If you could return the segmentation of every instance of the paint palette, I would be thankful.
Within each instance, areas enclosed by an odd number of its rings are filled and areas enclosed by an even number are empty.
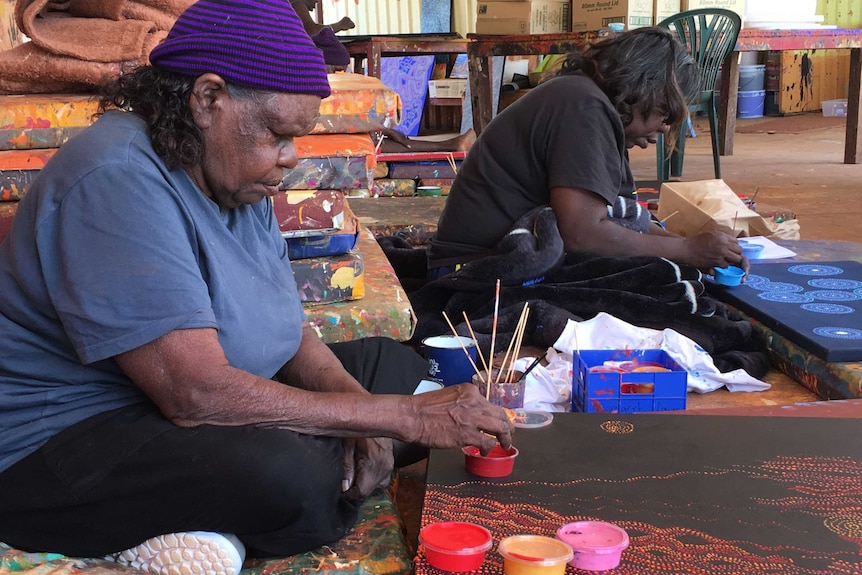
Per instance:
[[[529,410],[517,409],[510,412],[509,417],[514,427],[519,428],[537,428],[544,427],[551,424],[553,420],[553,414],[549,412],[534,410]]]
[[[862,264],[854,261],[752,263],[745,283],[739,286],[727,287],[709,283],[709,290],[715,297],[734,306],[779,334],[828,362],[849,362],[862,360]]]

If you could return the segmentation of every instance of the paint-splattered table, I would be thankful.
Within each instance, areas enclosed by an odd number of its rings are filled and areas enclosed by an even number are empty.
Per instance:
[[[799,50],[850,49],[848,96],[844,164],[857,164],[862,162],[862,150],[859,139],[859,131],[862,126],[862,116],[860,112],[860,96],[862,92],[862,29],[838,29],[822,27],[823,28],[774,30],[742,28],[734,51],[724,63],[720,89],[719,116],[718,129],[720,154],[732,156],[737,110],[739,52],[786,51]]]
[[[396,236],[415,246],[427,244],[437,227],[438,220],[446,201],[446,197],[381,197],[379,198],[349,198],[350,206],[363,226],[373,232],[376,237]]]
[[[493,56],[534,55],[561,54],[582,50],[586,45],[610,34],[608,30],[548,34],[520,35],[486,35],[468,34],[469,42],[467,46],[471,102],[475,132],[480,133],[486,127],[495,114],[492,101],[493,89]]]
[[[410,338],[415,327],[415,319],[411,305],[391,265],[372,234],[366,230],[362,230],[357,246],[363,262],[364,297],[357,300],[305,306],[308,321],[324,341],[328,343],[354,340],[372,336],[385,336],[402,342]]]
[[[738,86],[738,53],[745,51],[774,51],[820,49],[847,49],[851,51],[844,163],[853,164],[862,162],[862,143],[858,138],[862,117],[860,113],[860,96],[862,92],[862,29],[836,29],[823,27],[814,29],[793,29],[781,30],[741,29],[734,53],[724,62],[719,110],[719,128],[720,150],[723,155],[732,155],[735,124]],[[481,132],[495,114],[492,105],[492,56],[543,54],[558,54],[581,50],[588,44],[608,35],[609,31],[581,31],[558,34],[517,35],[510,36],[468,35],[469,43],[467,47],[474,125],[476,132]]]
[[[494,544],[478,574],[502,574],[502,559],[496,548],[503,537],[516,534],[554,535],[557,528],[578,520],[608,521],[625,529],[631,541],[618,568],[610,572],[623,575],[699,574],[722,575],[762,574],[801,575],[862,572],[862,523],[857,512],[862,501],[862,446],[852,440],[862,410],[857,404],[854,417],[832,417],[827,408],[823,417],[764,417],[688,414],[682,417],[666,414],[556,414],[549,427],[518,430],[515,440],[519,453],[512,476],[489,480],[467,474],[462,453],[456,450],[433,450],[429,459],[421,525],[445,521],[471,521],[490,530]],[[415,561],[417,575],[437,575],[420,549]]]
[[[367,72],[368,76],[380,77],[381,58],[387,56],[454,54],[465,53],[467,41],[456,34],[446,33],[425,33],[423,34],[410,34],[379,36],[343,36],[339,38],[354,59],[354,71],[358,74],[363,74],[363,67],[367,65]]]

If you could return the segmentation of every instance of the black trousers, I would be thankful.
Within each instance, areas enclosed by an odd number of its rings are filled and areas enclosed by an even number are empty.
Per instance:
[[[252,556],[289,556],[339,540],[355,522],[359,503],[342,498],[343,451],[340,439],[305,435],[272,427],[204,425],[192,428],[180,428],[167,421],[152,403],[144,403],[99,414],[64,430],[37,451],[0,474],[0,541],[24,550],[57,552],[72,556],[97,557],[131,547],[151,537],[172,532],[200,530],[238,534]],[[427,362],[407,347],[387,338],[371,338],[329,346],[348,370],[372,393],[410,394],[427,372]]]

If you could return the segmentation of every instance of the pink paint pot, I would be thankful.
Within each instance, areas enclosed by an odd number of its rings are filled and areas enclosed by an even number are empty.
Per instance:
[[[581,521],[567,524],[559,528],[556,534],[557,538],[571,546],[575,554],[569,563],[573,567],[584,570],[599,571],[613,569],[619,565],[623,551],[629,546],[629,538],[626,531],[610,523],[593,521]]]
[[[549,537],[534,535],[516,535],[502,539],[498,546],[498,551],[504,560],[504,575],[564,575],[566,568],[566,564],[573,558],[573,549],[563,541]]]
[[[504,450],[498,443],[487,455],[483,456],[477,447],[471,446],[463,448],[462,451],[465,455],[465,466],[467,471],[474,475],[491,478],[508,476],[512,473],[515,460],[519,452],[514,446]]]
[[[492,537],[489,531],[485,528],[475,524],[464,522],[437,522],[429,525],[421,529],[418,539],[425,551],[426,559],[431,566],[444,571],[453,572],[461,572],[472,571],[480,568],[484,562],[485,554],[492,546]]]

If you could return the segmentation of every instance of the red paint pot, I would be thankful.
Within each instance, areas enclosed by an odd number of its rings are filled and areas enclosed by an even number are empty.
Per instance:
[[[512,473],[515,459],[519,452],[513,445],[508,450],[504,449],[498,444],[485,456],[482,456],[478,448],[472,446],[461,449],[465,455],[465,466],[467,471],[474,475],[491,478],[508,476]]]
[[[463,522],[437,522],[422,528],[419,535],[419,543],[424,547],[426,559],[431,566],[441,570],[452,572],[461,572],[472,571],[480,568],[484,561],[486,551],[492,547],[492,538],[490,532],[485,528],[475,524]]]
[[[622,553],[629,545],[629,537],[625,530],[610,523],[594,521],[581,521],[564,525],[557,530],[557,538],[571,546],[575,554],[568,565],[584,570],[599,571],[613,569],[619,565]]]

